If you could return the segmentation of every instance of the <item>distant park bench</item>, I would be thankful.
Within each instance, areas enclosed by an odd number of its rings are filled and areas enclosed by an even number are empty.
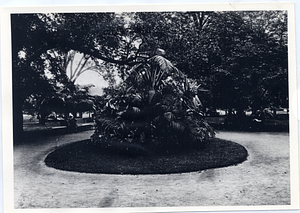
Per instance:
[[[78,126],[93,126],[93,124],[89,123],[81,123],[83,124],[78,124]]]
[[[55,126],[50,128],[53,130],[58,130],[67,129],[67,126]]]
[[[94,124],[92,123],[80,123],[82,124],[78,124],[77,129],[80,130],[86,129],[94,126]],[[68,126],[55,126],[50,128],[53,130],[64,130],[68,128]]]
[[[77,129],[80,130],[88,129],[94,126],[94,124],[92,123],[80,123],[82,124],[78,124]]]

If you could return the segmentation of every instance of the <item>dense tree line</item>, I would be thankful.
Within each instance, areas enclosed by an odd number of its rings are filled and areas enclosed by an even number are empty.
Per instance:
[[[267,105],[282,106],[287,106],[288,89],[287,80],[288,59],[287,54],[287,20],[286,13],[281,11],[258,11],[254,12],[202,12],[180,13],[142,13],[137,15],[146,25],[140,24],[143,28],[143,35],[150,37],[142,40],[151,40],[150,46],[157,46],[167,50],[167,58],[174,62],[176,66],[190,77],[200,80],[211,92],[209,97],[207,97],[208,105],[214,108],[226,108],[224,109],[236,108],[242,110],[250,107],[255,110]],[[160,22],[156,20],[165,20],[165,22]]]
[[[235,109],[241,111],[250,108],[254,110],[272,106],[288,107],[288,86],[287,15],[286,11],[258,11],[236,12],[229,11],[225,12],[148,12],[126,13],[71,13],[49,14],[11,14],[12,43],[14,114],[14,133],[22,131],[22,109],[29,100],[40,101],[61,91],[74,87],[74,83],[66,76],[66,65],[70,57],[70,51],[81,53],[90,61],[86,66],[91,66],[113,82],[112,77],[117,70],[120,79],[125,79],[130,75],[130,71],[133,66],[140,63],[145,63],[154,55],[158,47],[166,51],[164,57],[171,61],[177,68],[190,78],[196,79],[201,86],[209,91],[202,94],[200,98],[207,108]],[[51,78],[46,74],[51,72]]]

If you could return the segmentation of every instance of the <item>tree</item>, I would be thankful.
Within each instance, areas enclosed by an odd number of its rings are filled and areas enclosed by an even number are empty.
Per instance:
[[[282,97],[282,102],[286,102],[287,94],[286,86],[278,86],[287,84],[287,39],[287,31],[286,12],[282,11],[212,12],[203,12],[177,12],[155,13],[136,13],[136,21],[132,25],[133,30],[141,35],[138,37],[141,41],[140,52],[151,52],[151,48],[162,47],[167,50],[167,57],[174,61],[175,65],[190,77],[198,79],[202,84],[211,91],[209,98],[203,98],[208,100],[206,105],[210,106],[228,109],[236,108],[239,110],[243,110],[249,107],[256,109],[268,105],[273,97]],[[282,73],[281,78],[277,86],[269,87],[268,79],[274,78],[278,72]],[[278,95],[268,95],[275,92],[274,87],[277,88]],[[284,99],[282,94],[286,94]],[[278,98],[274,102],[278,102]]]
[[[13,83],[13,99],[14,137],[16,138],[21,135],[22,129],[22,107],[26,99],[31,96],[49,96],[56,92],[56,86],[58,82],[62,83],[67,82],[65,70],[61,68],[61,63],[64,58],[59,56],[66,54],[69,50],[76,50],[97,58],[111,62],[123,64],[133,60],[132,58],[122,62],[111,50],[118,42],[114,39],[122,29],[114,26],[115,32],[112,32],[107,23],[113,24],[114,14],[110,13],[97,13],[93,14],[11,14],[12,39]],[[51,55],[49,51],[60,53],[55,58],[49,61]],[[48,70],[54,76],[50,80],[45,73]]]
[[[14,132],[15,139],[21,136],[23,122],[22,107],[25,100],[31,96],[42,96],[46,93],[55,93],[55,82],[51,81],[48,81],[44,73],[45,67],[44,61],[40,57],[34,57],[35,53],[42,44],[41,40],[39,39],[40,33],[45,30],[37,16],[34,16],[25,14],[23,15],[11,15],[12,29],[12,42],[13,82],[13,110]],[[35,60],[31,59],[35,58]]]

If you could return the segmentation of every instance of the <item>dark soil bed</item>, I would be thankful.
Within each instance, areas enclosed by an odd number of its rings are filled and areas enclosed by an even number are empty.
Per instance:
[[[45,160],[47,166],[62,170],[87,173],[122,174],[159,174],[180,173],[198,171],[214,168],[225,167],[238,164],[246,160],[248,155],[247,150],[242,146],[236,143],[215,138],[208,141],[205,148],[198,149],[183,150],[182,152],[170,154],[155,154],[148,152],[140,146],[127,144],[107,145],[105,146],[97,144],[93,144],[90,140],[86,140],[73,143],[57,149],[49,154]]]

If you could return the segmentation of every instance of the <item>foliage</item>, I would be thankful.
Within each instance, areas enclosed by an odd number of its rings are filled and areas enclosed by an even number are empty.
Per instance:
[[[73,84],[74,83],[70,81],[69,83],[60,87],[53,96],[48,96],[41,100],[41,103],[36,107],[36,111],[38,111],[41,124],[45,124],[45,120],[48,115],[54,112],[61,114],[65,119],[69,119],[69,115],[70,113],[76,116],[77,112],[82,113],[80,112],[93,111],[96,109],[95,106],[96,101],[94,97],[89,94],[89,89],[92,85],[81,86]]]
[[[68,84],[65,66],[69,56],[75,52],[84,55],[83,62],[77,71],[93,67],[108,80],[112,80],[114,73],[118,72],[120,78],[124,80],[131,75],[130,71],[133,66],[140,64],[151,64],[150,60],[155,54],[156,48],[162,48],[166,50],[166,57],[173,62],[175,66],[190,78],[195,79],[211,92],[201,95],[201,100],[205,108],[221,108],[230,110],[234,108],[241,111],[250,108],[254,111],[258,109],[271,106],[278,107],[288,107],[288,75],[287,34],[287,11],[228,11],[224,12],[200,11],[186,12],[146,12],[124,13],[61,13],[39,14],[11,14],[12,44],[14,113],[14,132],[22,129],[22,109],[26,108],[30,109],[33,104],[38,105],[41,101],[35,103],[31,100],[40,100],[55,95],[60,89],[57,85]],[[157,79],[147,79],[156,85],[156,80],[161,81]],[[158,88],[153,99],[160,93]],[[72,80],[76,80],[77,72]],[[53,76],[49,80],[49,73]],[[111,88],[115,82],[111,81]]]
[[[39,99],[39,102],[56,94],[58,83],[63,84],[68,82],[64,67],[66,57],[63,57],[71,50],[75,50],[90,56],[93,59],[100,59],[112,63],[117,63],[124,64],[124,61],[114,58],[117,52],[112,50],[112,48],[118,48],[118,42],[123,27],[114,20],[116,14],[110,13],[79,13],[53,14],[11,14],[12,41],[13,83],[13,92],[14,102],[13,106],[14,116],[14,133],[16,137],[21,135],[23,119],[22,116],[22,108],[27,107],[27,103],[29,103],[29,109],[32,105],[27,101],[31,98]],[[53,76],[50,80],[47,72]],[[134,59],[128,59],[127,63]]]
[[[201,98],[207,107],[218,108],[244,110],[251,107],[254,111],[271,105],[288,107],[287,72],[287,16],[286,11],[277,11],[205,12],[190,12],[136,13],[136,20],[131,27],[136,33],[140,32],[139,38],[141,39],[140,52],[148,52],[159,46],[167,50],[167,57],[174,62],[177,67],[190,77],[196,79],[211,91],[209,96]],[[273,82],[274,77],[278,80]]]
[[[160,145],[190,144],[203,142],[209,137],[214,135],[213,129],[203,120],[202,105],[197,94],[200,86],[196,81],[188,78],[169,61],[160,55],[155,55],[145,62],[135,66],[130,70],[130,74],[124,82],[117,87],[107,92],[106,97],[107,103],[103,110],[99,113],[96,119],[97,129],[92,137],[94,141],[99,141],[99,137],[110,140],[111,136],[128,142],[145,143]]]

